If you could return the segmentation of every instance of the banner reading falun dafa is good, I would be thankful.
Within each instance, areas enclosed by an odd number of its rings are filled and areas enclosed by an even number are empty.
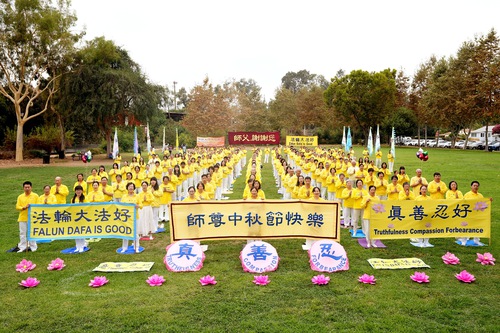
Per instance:
[[[136,227],[136,209],[134,204],[106,202],[104,203],[64,204],[48,205],[44,205],[36,204],[30,205],[28,213],[28,240],[74,239],[85,238],[118,238],[132,240],[134,239]]]

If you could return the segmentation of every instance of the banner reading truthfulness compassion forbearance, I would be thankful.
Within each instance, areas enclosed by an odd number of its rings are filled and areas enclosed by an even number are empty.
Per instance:
[[[316,136],[286,136],[286,146],[307,146],[314,147],[318,146],[318,137]]]
[[[261,144],[280,145],[280,131],[274,132],[228,132],[228,141],[230,145],[246,145],[244,144],[257,145]]]
[[[423,201],[408,200],[398,201],[385,201],[371,205],[370,224],[370,238],[375,239],[398,239],[421,238],[468,237],[477,237],[490,238],[491,224],[491,202],[489,198],[481,199],[443,200],[430,199]]]
[[[224,137],[197,137],[197,147],[224,147],[225,145],[225,141]]]
[[[133,240],[136,228],[136,209],[134,204],[124,203],[105,202],[105,203],[63,204],[48,205],[34,204],[29,206],[28,217],[28,240],[52,240],[88,238],[116,238]]]
[[[340,241],[339,223],[340,219],[340,203],[335,201],[291,201],[276,200],[256,201],[233,200],[222,202],[173,202],[170,206],[171,219],[170,224],[171,242],[187,239],[195,240],[216,239],[257,239],[290,238],[330,239]]]

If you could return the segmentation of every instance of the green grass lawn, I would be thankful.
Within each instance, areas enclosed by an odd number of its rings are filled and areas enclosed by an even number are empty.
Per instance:
[[[479,248],[457,246],[452,238],[433,239],[434,248],[415,248],[406,240],[386,240],[387,249],[364,249],[348,236],[347,230],[342,229],[341,242],[348,254],[351,270],[328,275],[332,278],[327,286],[314,286],[310,279],[318,273],[310,270],[307,253],[301,249],[302,240],[271,240],[281,258],[278,271],[269,273],[271,283],[265,287],[252,284],[254,274],[244,273],[238,257],[245,241],[210,241],[203,269],[199,272],[173,273],[166,270],[163,259],[169,240],[169,233],[159,234],[152,242],[140,242],[146,251],[136,255],[119,255],[114,252],[122,244],[120,239],[106,239],[90,245],[91,251],[78,255],[63,255],[59,251],[75,245],[72,240],[40,244],[37,253],[5,253],[18,242],[16,199],[21,192],[23,180],[32,180],[36,194],[40,194],[43,184],[53,184],[54,176],[62,176],[64,185],[72,186],[78,172],[90,173],[90,168],[98,166],[97,160],[77,167],[67,167],[60,163],[47,166],[0,169],[3,188],[0,194],[0,220],[3,226],[0,230],[0,288],[2,300],[0,307],[0,332],[324,332],[341,331],[364,332],[496,332],[500,326],[498,315],[500,308],[500,271],[498,266],[483,266],[475,262],[476,252],[490,252],[499,259],[500,211],[498,201],[500,190],[500,153],[434,149],[429,149],[429,161],[423,162],[415,157],[416,148],[397,148],[395,168],[404,165],[409,175],[413,177],[415,168],[422,168],[424,176],[430,181],[435,170],[441,172],[443,181],[456,180],[463,193],[468,192],[472,179],[481,182],[480,192],[485,196],[493,197],[491,246]],[[415,270],[373,270],[366,260],[373,257],[384,258],[418,257],[432,267],[424,271],[430,276],[430,284],[421,285],[411,281],[410,276]],[[88,287],[89,281],[98,274],[91,270],[106,261],[155,261],[151,272],[105,273],[110,283],[98,289]],[[268,199],[278,198],[270,164],[263,166],[263,188]],[[38,267],[29,273],[16,273],[15,266],[23,257],[33,261]],[[454,274],[464,269],[475,275],[476,281],[470,285],[455,280]],[[446,266],[440,259],[449,250],[462,260],[459,266]],[[165,276],[166,282],[162,287],[151,287],[144,281],[154,273]],[[41,282],[37,288],[23,289],[17,284],[28,276],[37,277]],[[46,266],[57,257],[64,259],[67,267],[61,271],[47,271]],[[375,274],[377,285],[362,285],[356,279],[364,273]],[[197,280],[206,274],[215,275],[218,285],[202,287]],[[240,198],[245,180],[240,176],[235,184],[232,199]],[[356,152],[361,153],[362,147],[356,147]],[[110,159],[106,169],[112,164]]]

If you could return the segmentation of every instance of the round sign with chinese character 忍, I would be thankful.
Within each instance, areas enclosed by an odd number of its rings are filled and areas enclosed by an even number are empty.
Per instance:
[[[198,271],[202,268],[205,257],[205,255],[199,243],[191,240],[182,240],[171,244],[166,248],[167,252],[164,258],[164,262],[168,270],[175,272]]]
[[[334,241],[325,239],[314,242],[309,251],[310,265],[312,270],[322,272],[333,272],[347,270],[349,269],[349,264],[346,252],[342,245]]]
[[[274,271],[278,268],[279,258],[276,250],[271,244],[258,240],[247,244],[241,252],[240,257],[243,269],[245,272],[258,273],[262,273],[267,272]]]

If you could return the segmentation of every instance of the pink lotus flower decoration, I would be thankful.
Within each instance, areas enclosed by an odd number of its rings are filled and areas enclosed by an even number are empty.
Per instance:
[[[29,277],[25,280],[23,280],[18,284],[26,288],[32,288],[37,286],[40,282],[38,279],[31,277]]]
[[[214,276],[207,275],[199,279],[200,284],[203,286],[209,285],[213,285],[217,284],[217,281],[216,281]]]
[[[427,276],[424,272],[415,272],[414,275],[411,275],[410,278],[414,281],[418,283],[428,283],[430,282],[429,278],[428,274]]]
[[[253,283],[257,285],[266,285],[270,283],[270,280],[268,276],[266,275],[261,275],[257,276],[254,276],[254,278]]]
[[[105,276],[97,276],[92,280],[90,281],[89,286],[94,287],[92,288],[97,288],[102,286],[108,283],[109,282]]]
[[[461,226],[467,226],[468,224],[468,222],[464,221],[462,223],[461,221]]]
[[[376,282],[376,280],[374,276],[372,275],[364,274],[358,278],[358,281],[365,284],[370,284],[374,285]]]
[[[48,266],[47,269],[50,270],[61,270],[65,267],[64,260],[60,259],[61,258],[57,258],[51,262]]]
[[[476,203],[475,206],[473,210],[480,211],[484,211],[488,206],[486,202],[484,202],[480,201]]]
[[[313,284],[320,285],[325,285],[329,283],[330,279],[331,278],[322,274],[321,275],[317,275],[312,278],[311,280]]]
[[[388,228],[394,228],[395,227],[394,224],[390,223],[392,224],[388,224]]]
[[[156,274],[155,274],[151,276],[145,281],[151,286],[160,286],[166,281],[164,277]]]
[[[428,228],[431,228],[432,226],[433,225],[429,222],[424,225]]]
[[[460,263],[460,259],[453,254],[454,253],[447,252],[446,254],[442,256],[442,259],[445,264],[456,265]]]
[[[385,209],[383,204],[374,204],[372,207],[373,211],[376,213],[381,213],[385,212]]]
[[[488,252],[483,254],[477,253],[477,257],[476,262],[480,262],[483,265],[495,265],[495,262],[496,260],[491,253]]]
[[[36,264],[34,264],[30,261],[25,259],[22,259],[20,263],[16,265],[16,271],[23,273],[33,270],[36,266]]]
[[[475,279],[474,275],[471,274],[465,270],[464,270],[457,274],[455,274],[455,276],[458,280],[463,282],[466,283],[471,283],[476,280]]]

